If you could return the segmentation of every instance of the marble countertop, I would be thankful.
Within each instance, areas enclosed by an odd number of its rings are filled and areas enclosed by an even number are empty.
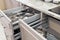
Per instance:
[[[49,11],[48,10],[56,7],[60,6],[60,5],[55,4],[51,3],[49,3],[37,0],[15,0],[26,5],[35,9],[45,13],[46,14],[51,16],[60,20],[60,15],[57,14]]]

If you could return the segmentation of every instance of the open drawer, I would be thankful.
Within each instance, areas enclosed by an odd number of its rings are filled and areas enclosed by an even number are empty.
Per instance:
[[[4,30],[6,35],[7,40],[21,40],[21,34],[19,24],[19,19],[23,19],[22,20],[32,16],[36,14],[41,13],[37,11],[30,8],[26,9],[25,9],[18,7],[16,8],[14,8],[2,11],[0,9],[0,21],[3,26],[4,26]],[[27,10],[28,10],[28,11],[27,12]],[[32,13],[32,11],[33,11],[33,12]]]
[[[12,19],[10,17],[13,14],[20,12],[21,10],[20,7],[17,7],[17,8],[12,8],[12,9],[4,10],[4,11],[2,11],[0,10],[0,21],[2,25],[4,26],[4,30],[7,40],[18,40],[18,39],[21,40],[21,34],[20,34],[20,29],[19,28],[18,22],[15,21],[14,22],[12,22]],[[13,23],[15,23],[13,24]],[[16,31],[18,31],[16,32]],[[9,15],[10,15],[10,16]],[[17,21],[18,21],[18,20]]]
[[[19,20],[18,20],[21,16],[24,16],[20,14],[24,14],[20,11],[27,10],[20,7],[16,7],[16,8],[9,9],[1,11],[0,9],[0,21],[3,26],[4,26],[4,30],[7,40],[21,40],[21,36],[20,32],[19,23],[18,25]],[[19,17],[19,18],[18,18],[18,17]]]
[[[48,18],[46,16],[42,18],[44,19],[41,19],[39,14],[37,14],[33,16],[28,18],[29,19],[21,20],[22,19],[18,20],[21,22],[19,22],[21,31],[22,36],[22,40],[58,40],[55,36],[49,33],[47,29],[49,28]]]
[[[35,15],[29,18],[24,20],[22,20],[20,19],[20,29],[21,29],[21,34],[22,34],[22,40],[47,40],[42,36],[44,34],[39,33],[35,30],[35,27],[39,26],[41,23],[38,23],[38,22],[40,22],[40,17],[39,17],[39,14]],[[35,22],[34,22],[35,21]],[[38,23],[38,24],[37,23]],[[36,24],[36,25],[35,25]],[[30,26],[29,25],[30,25]],[[33,26],[34,25],[34,26]]]

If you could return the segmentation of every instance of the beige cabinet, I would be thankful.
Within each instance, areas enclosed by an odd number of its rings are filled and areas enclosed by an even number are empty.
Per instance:
[[[50,30],[49,31],[53,34],[60,39],[60,21],[56,19],[52,18],[49,18],[49,25],[50,23],[49,27],[50,25]]]

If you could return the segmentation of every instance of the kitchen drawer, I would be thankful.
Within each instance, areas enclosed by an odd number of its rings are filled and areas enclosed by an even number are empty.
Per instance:
[[[55,36],[56,34],[55,35],[51,34],[55,31],[52,31],[54,30],[50,31],[51,29],[50,28],[49,21],[47,17],[49,17],[47,15],[41,19],[40,15],[38,14],[37,14],[33,16],[28,18],[29,19],[21,20],[23,19],[18,20],[21,22],[19,22],[21,31],[22,36],[22,40],[57,40],[59,39]]]
[[[37,29],[36,28],[39,27],[38,29],[43,27],[42,26],[41,24],[45,23],[47,22],[42,22],[44,21],[40,20],[40,16],[41,15],[37,14],[33,16],[28,18],[29,19],[21,20],[23,19],[18,20],[21,22],[19,22],[21,31],[22,36],[22,40],[47,40],[43,35],[45,34],[42,32],[39,33]],[[44,18],[43,17],[43,19],[44,19]],[[31,25],[32,25],[32,26],[31,27]],[[33,28],[33,26],[34,26],[34,27]]]

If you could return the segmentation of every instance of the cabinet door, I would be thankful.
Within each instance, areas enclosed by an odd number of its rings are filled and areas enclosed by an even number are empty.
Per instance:
[[[48,30],[50,33],[54,35],[60,40],[60,21],[57,20],[53,18],[49,17],[49,22],[50,28]]]

